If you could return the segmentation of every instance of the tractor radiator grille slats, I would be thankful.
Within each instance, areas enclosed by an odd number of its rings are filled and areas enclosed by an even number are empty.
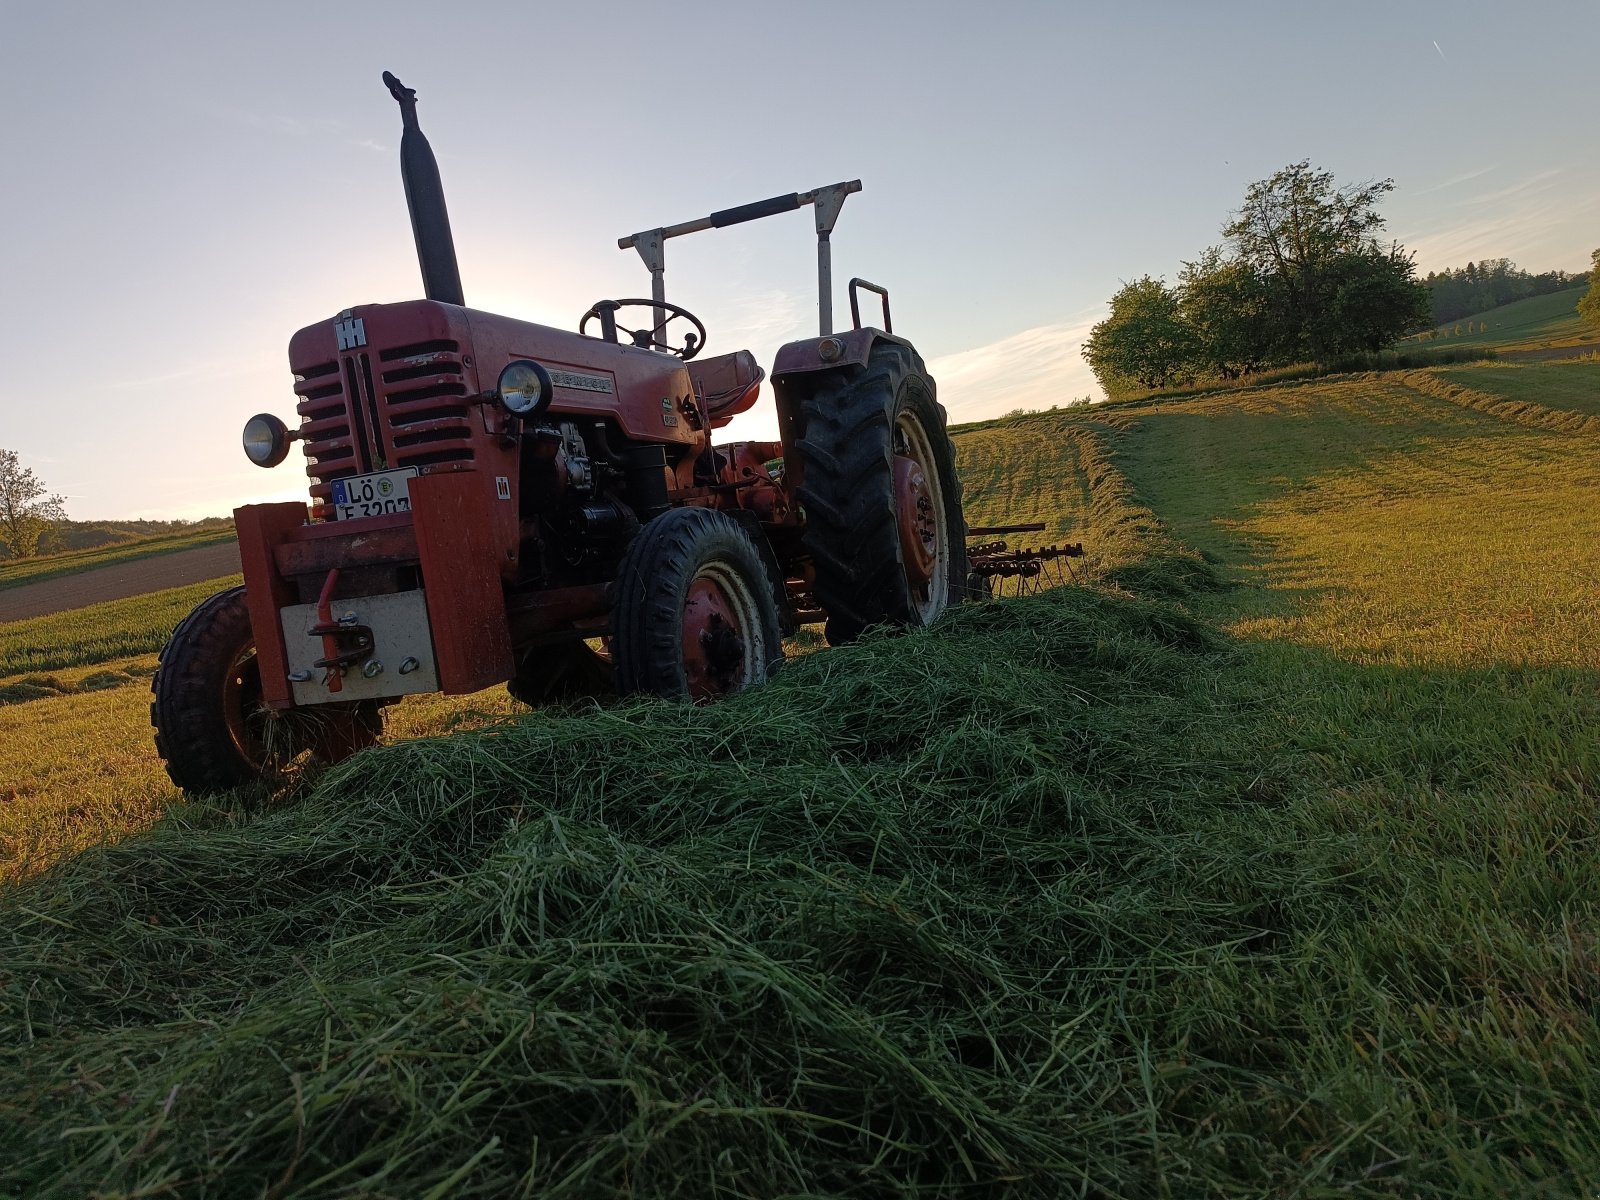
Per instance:
[[[457,344],[452,341],[435,341],[380,350],[381,377],[387,404],[388,429],[393,440],[394,465],[419,467],[451,462],[467,462],[473,458],[466,382]]]
[[[326,502],[330,489],[327,481],[359,473],[355,448],[351,434],[350,417],[345,406],[345,392],[339,361],[331,361],[302,371],[293,389],[302,398],[297,406],[305,439],[307,471],[313,482],[310,493],[320,502]]]
[[[380,349],[374,354],[362,349],[300,372],[295,384],[313,498],[326,504],[334,479],[386,469],[470,463],[474,457],[469,396],[458,344],[447,339]]]

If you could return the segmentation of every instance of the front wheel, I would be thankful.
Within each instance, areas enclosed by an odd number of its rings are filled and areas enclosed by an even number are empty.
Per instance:
[[[261,779],[276,780],[301,754],[332,763],[375,743],[382,729],[381,707],[372,701],[316,706],[276,712],[263,705],[259,669],[243,586],[218,593],[200,604],[180,623],[164,648],[152,687],[151,717],[158,751],[174,784],[187,792],[202,794],[227,790]]]
[[[629,548],[619,570],[612,615],[611,647],[619,691],[709,702],[765,682],[783,658],[776,602],[758,551],[748,534],[726,514],[703,508],[682,508],[668,511],[645,525]]]
[[[963,598],[967,573],[961,493],[944,414],[920,359],[909,346],[885,341],[874,347],[866,365],[837,373],[801,399],[805,430],[798,444],[801,472],[798,496],[807,518],[802,540],[814,563],[816,595],[828,614],[826,633],[831,645],[853,640],[871,625],[925,626]]]

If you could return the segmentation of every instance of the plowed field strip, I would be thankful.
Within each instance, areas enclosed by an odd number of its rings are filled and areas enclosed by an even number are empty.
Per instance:
[[[174,587],[184,586],[236,573],[241,569],[237,543],[231,542],[117,564],[90,571],[0,591],[0,623],[23,620]]]

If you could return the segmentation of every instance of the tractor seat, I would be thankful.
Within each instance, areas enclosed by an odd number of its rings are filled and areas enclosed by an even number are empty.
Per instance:
[[[749,350],[738,351],[706,359],[693,360],[686,364],[697,397],[711,427],[720,428],[730,423],[733,417],[750,409],[759,397],[761,383],[766,373]]]

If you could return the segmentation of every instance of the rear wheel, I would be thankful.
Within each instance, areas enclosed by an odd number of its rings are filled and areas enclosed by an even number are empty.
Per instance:
[[[803,539],[814,565],[816,595],[828,614],[827,637],[832,645],[851,640],[872,625],[926,626],[963,597],[967,574],[961,494],[943,409],[917,355],[907,346],[883,341],[872,350],[867,366],[837,373],[801,401],[805,425],[798,447],[803,472],[798,496],[807,516]]]
[[[764,682],[782,661],[781,633],[771,586],[752,538],[733,520],[720,512],[702,508],[679,508],[663,514],[644,526],[630,547],[619,570],[612,619],[611,646],[619,691],[709,702]]]
[[[225,790],[261,779],[274,780],[304,754],[331,763],[375,743],[382,729],[381,707],[374,701],[315,706],[279,712],[267,708],[262,701],[260,672],[242,586],[216,594],[196,607],[174,632],[163,651],[153,686],[151,717],[159,753],[174,784],[188,792],[205,793]]]

